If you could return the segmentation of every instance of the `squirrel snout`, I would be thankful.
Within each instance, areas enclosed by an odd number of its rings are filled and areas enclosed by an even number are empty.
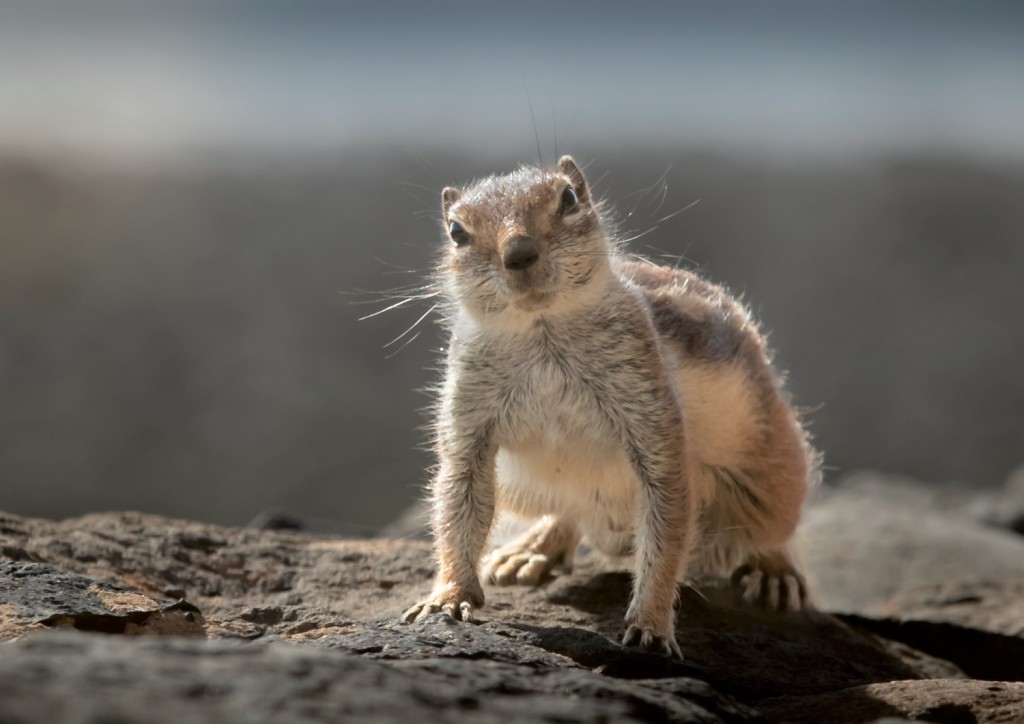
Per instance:
[[[527,269],[539,259],[539,253],[536,243],[532,238],[524,236],[515,236],[505,241],[502,258],[502,262],[505,268],[512,271],[522,271]]]

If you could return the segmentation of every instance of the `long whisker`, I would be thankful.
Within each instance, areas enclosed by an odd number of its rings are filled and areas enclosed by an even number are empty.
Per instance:
[[[577,105],[570,119],[567,127],[564,132],[561,140],[561,144],[564,149],[565,141],[566,141],[578,114],[580,109],[580,104]],[[558,139],[556,139],[556,148],[558,143]]]
[[[657,220],[657,224],[668,220],[694,207],[701,202],[701,199],[697,199],[692,202],[684,207],[672,213]]]
[[[701,592],[692,582],[686,581],[685,580],[684,585],[690,589],[706,602],[710,602],[706,595]]]
[[[397,302],[377,311],[359,318],[358,321],[363,321],[377,316],[391,310],[402,306],[410,302],[438,296],[441,292],[437,292],[427,295],[411,297],[407,297]]]
[[[535,138],[539,164],[542,168],[544,166],[543,157],[535,115],[532,104],[529,91],[524,72],[521,72],[521,76],[532,123]]]
[[[404,149],[409,156],[415,160],[420,167],[430,175],[439,186],[443,185],[441,178],[439,176],[430,165],[426,162],[424,158],[411,147],[406,145]],[[421,187],[433,193],[437,193],[435,188]]]
[[[558,147],[557,110],[553,108],[552,111],[553,135],[554,157],[556,160],[559,158]]]
[[[630,243],[635,241],[646,236],[651,233],[657,230],[657,227],[651,227],[644,231],[639,232],[630,237],[626,237],[620,240],[624,243]]]
[[[394,344],[403,338],[411,332],[431,313],[440,305],[438,304],[434,304],[407,329],[389,342],[383,345],[384,349]]]
[[[433,284],[420,287],[399,288],[390,290],[359,290],[351,291],[339,290],[338,294],[353,296],[376,295],[371,299],[364,299],[350,300],[349,303],[354,305],[386,303],[397,299],[416,298],[429,298],[441,293]]]
[[[420,336],[421,332],[418,331],[404,343],[394,350],[387,354],[384,358],[386,359],[390,359],[395,356],[404,349],[416,339]]]
[[[656,187],[662,186],[663,192],[667,194],[667,176],[673,166],[670,163],[663,173],[650,185],[630,195],[637,195],[638,197],[636,202],[630,211],[625,215],[628,219],[635,213],[646,196]],[[660,208],[660,203],[655,212]]]
[[[432,194],[432,195],[437,193],[436,187],[434,187],[403,180],[396,181],[400,186],[419,189],[426,191]]]
[[[370,254],[370,257],[375,261],[379,263],[384,266],[390,267],[393,269],[399,269],[404,271],[408,271],[408,270],[396,264],[389,262],[374,254]]]

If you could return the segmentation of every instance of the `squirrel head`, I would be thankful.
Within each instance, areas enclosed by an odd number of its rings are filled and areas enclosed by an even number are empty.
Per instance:
[[[442,209],[447,251],[442,271],[447,275],[451,294],[468,311],[486,315],[556,314],[570,309],[592,296],[609,268],[610,244],[603,230],[603,223],[582,170],[571,156],[563,156],[554,168],[523,167],[513,173],[488,177],[463,189],[448,187],[442,191]]]

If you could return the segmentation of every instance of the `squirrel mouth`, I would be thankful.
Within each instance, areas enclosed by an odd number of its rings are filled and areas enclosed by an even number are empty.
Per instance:
[[[546,290],[529,289],[518,294],[512,299],[512,306],[523,311],[537,311],[545,308],[551,305],[556,296],[555,290]]]

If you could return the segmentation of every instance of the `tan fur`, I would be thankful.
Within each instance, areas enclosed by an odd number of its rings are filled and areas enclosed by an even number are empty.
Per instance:
[[[538,583],[557,566],[569,570],[579,538],[612,555],[634,553],[636,569],[624,643],[677,654],[673,611],[677,581],[700,572],[729,574],[747,600],[773,609],[794,610],[807,605],[807,590],[787,548],[808,491],[817,478],[816,457],[770,363],[765,341],[747,310],[725,290],[689,272],[629,259],[619,248],[575,161],[564,156],[556,169],[524,168],[510,175],[489,177],[462,191],[447,187],[442,196],[445,225],[454,231],[439,276],[450,300],[451,344],[436,419],[438,471],[432,485],[438,576],[433,593],[404,614],[409,621],[439,610],[467,620],[484,599],[477,572],[496,508],[541,519],[524,537],[487,557],[483,573],[492,583]]]

